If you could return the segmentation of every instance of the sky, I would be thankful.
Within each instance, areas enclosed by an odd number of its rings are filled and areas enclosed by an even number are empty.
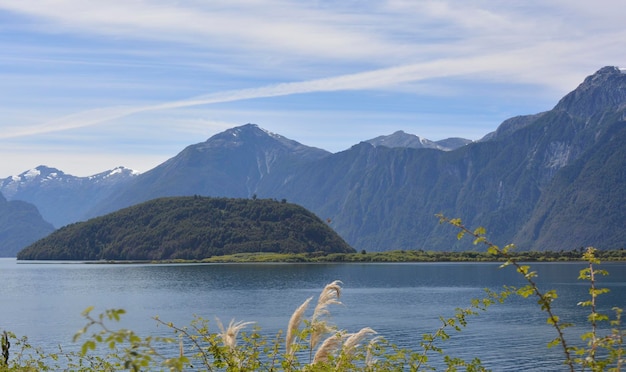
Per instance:
[[[477,140],[493,130],[506,118],[549,110],[587,77],[606,65],[626,67],[626,8],[621,0],[490,1],[366,0],[19,0],[0,0],[0,180],[43,164],[76,176],[88,176],[123,165],[143,173],[181,152],[186,146],[204,141],[223,130],[249,123],[307,145],[337,153],[362,141],[401,130],[433,141],[455,136]]]

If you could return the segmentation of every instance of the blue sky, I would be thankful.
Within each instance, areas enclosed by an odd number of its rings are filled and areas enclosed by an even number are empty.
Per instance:
[[[182,149],[229,128],[250,122],[307,145],[338,152],[367,139],[401,130],[433,140],[450,137],[481,138],[509,117],[546,111],[587,76],[607,65],[626,67],[626,9],[621,1],[433,1],[401,0],[375,1],[223,0],[149,1],[135,0],[0,0],[0,179],[43,164],[83,177],[122,165],[144,172],[177,154]]]

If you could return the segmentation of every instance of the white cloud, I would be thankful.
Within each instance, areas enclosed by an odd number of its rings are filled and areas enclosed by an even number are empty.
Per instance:
[[[275,97],[295,94],[384,88],[399,84],[441,77],[468,75],[477,75],[484,79],[502,74],[511,74],[529,62],[524,56],[529,51],[521,51],[511,54],[491,55],[462,60],[443,60],[395,67],[308,81],[274,84],[261,87],[220,92],[191,98],[149,105],[104,107],[85,111],[59,118],[43,124],[0,133],[0,138],[10,138],[85,127],[143,112],[187,107],[260,98]]]
[[[63,1],[43,0],[24,0],[19,2],[9,1],[0,1],[1,8],[42,19],[40,32],[50,28],[55,32],[87,32],[124,38],[156,40],[189,44],[206,49],[277,52],[281,55],[310,56],[317,58],[335,58],[351,60],[374,57],[380,52],[389,53],[393,51],[393,42],[368,31],[360,26],[355,30],[347,26],[352,22],[359,25],[359,15],[324,12],[301,6],[299,2],[280,2],[276,1],[254,2],[241,1],[215,2],[151,2],[116,0],[100,1],[67,0]]]
[[[0,49],[1,111],[0,138],[24,142],[45,137],[75,138],[76,132],[105,131],[113,137],[114,131],[126,126],[120,136],[132,133],[137,141],[151,141],[168,123],[154,118],[161,116],[173,119],[169,126],[196,126],[185,107],[215,108],[216,115],[210,115],[211,128],[231,122],[233,117],[219,117],[219,110],[246,110],[236,117],[249,117],[253,123],[261,115],[271,125],[273,112],[291,108],[273,105],[288,99],[226,105],[221,103],[310,93],[310,100],[290,112],[295,115],[324,106],[326,118],[341,114],[340,103],[324,104],[321,92],[380,91],[381,100],[401,97],[407,102],[436,96],[462,100],[462,95],[475,94],[472,87],[482,84],[488,85],[490,112],[516,112],[517,102],[534,100],[533,108],[555,101],[580,83],[584,77],[605,65],[624,65],[623,41],[626,37],[623,21],[626,11],[619,0],[604,0],[601,4],[579,0],[507,2],[477,1],[433,1],[391,0],[372,2],[354,0],[305,2],[293,0],[149,0],[0,0]],[[383,117],[425,114],[388,99],[375,114]],[[441,100],[428,111],[449,109]],[[357,125],[343,115],[335,123]],[[353,101],[347,110],[356,110],[359,102]],[[108,126],[86,129],[102,123]],[[339,96],[351,100],[348,93]],[[48,134],[61,131],[57,137]]]
[[[551,85],[570,89],[574,87],[563,87],[573,79],[565,72],[558,73],[554,70],[542,71],[543,63],[534,57],[539,54],[556,54],[565,57],[578,51],[580,47],[574,44],[556,44],[549,42],[523,49],[470,57],[462,59],[453,58],[437,60],[332,77],[305,81],[274,84],[259,87],[219,92],[185,99],[146,105],[104,107],[80,112],[53,120],[41,125],[28,127],[0,134],[0,138],[10,138],[90,126],[127,116],[143,112],[180,108],[194,106],[297,94],[351,90],[387,89],[400,84],[444,77],[469,76],[482,81],[491,81],[524,84],[536,84]],[[574,78],[579,80],[580,76]]]

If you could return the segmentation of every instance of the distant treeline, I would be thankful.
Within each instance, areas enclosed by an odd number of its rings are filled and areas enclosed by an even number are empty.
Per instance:
[[[298,262],[305,263],[328,262],[462,262],[501,262],[505,259],[496,257],[486,252],[467,251],[449,252],[414,250],[396,250],[383,252],[337,253],[324,254],[316,253],[282,254],[278,253],[243,253],[219,256],[191,262],[223,263],[230,262]],[[513,252],[512,257],[519,262],[570,262],[581,261],[585,249],[580,248],[570,251],[528,251]],[[626,249],[596,251],[596,256],[604,262],[617,261],[626,261]],[[187,262],[184,260],[176,260],[176,262]]]

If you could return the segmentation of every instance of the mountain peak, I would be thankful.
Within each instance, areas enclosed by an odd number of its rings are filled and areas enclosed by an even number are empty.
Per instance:
[[[247,147],[261,149],[277,148],[278,147],[285,149],[289,152],[307,153],[311,153],[315,158],[329,154],[326,150],[316,148],[303,145],[300,143],[269,131],[260,127],[256,124],[249,123],[244,125],[232,128],[220,133],[214,135],[204,142],[196,145],[192,145],[196,150],[205,151],[209,149],[224,148],[234,148]]]
[[[218,143],[222,145],[226,144],[235,145],[240,145],[251,140],[257,140],[261,138],[273,138],[280,141],[286,140],[286,138],[268,131],[259,127],[257,124],[248,123],[237,127],[231,128],[210,137],[205,143],[207,145]]]
[[[626,75],[619,67],[615,66],[605,66],[592,75],[586,77],[584,81],[580,85],[577,89],[595,87],[604,84],[609,80],[622,78]]]
[[[118,166],[114,168],[88,177],[87,177],[90,181],[99,182],[105,180],[110,180],[114,179],[116,180],[122,178],[131,178],[139,175],[141,172],[122,166]]]
[[[375,147],[382,146],[393,148],[405,148],[403,147],[412,148],[438,148],[438,146],[433,142],[427,139],[411,134],[409,134],[401,130],[399,130],[389,135],[384,135],[365,141],[375,146]]]
[[[598,70],[594,75],[598,75],[615,74],[620,74],[622,73],[621,69],[617,66],[605,66]]]
[[[66,174],[58,169],[49,167],[44,165],[40,165],[36,167],[23,172],[18,175],[14,175],[8,178],[15,182],[20,181],[32,181],[38,179],[53,179],[64,175]]]
[[[381,136],[365,141],[366,142],[376,147],[383,146],[393,148],[411,148],[420,149],[425,148],[436,149],[444,151],[450,151],[463,146],[473,141],[459,138],[450,138],[435,142],[428,139],[417,136],[418,135],[409,134],[401,130],[399,130],[389,135],[385,136]]]
[[[574,90],[561,99],[555,107],[555,110],[566,111],[571,115],[583,118],[588,118],[594,113],[602,114],[607,109],[614,109],[626,103],[626,74],[616,66],[606,66],[589,76]]]

